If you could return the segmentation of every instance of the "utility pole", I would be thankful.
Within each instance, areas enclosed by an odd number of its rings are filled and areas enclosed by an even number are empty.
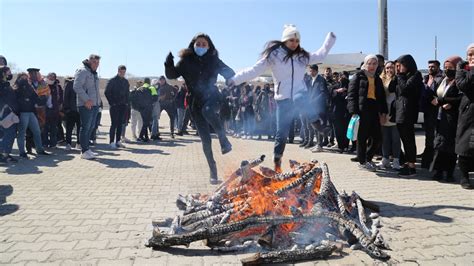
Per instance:
[[[437,49],[438,51],[437,46],[437,37],[435,34],[435,60],[437,60]]]
[[[379,53],[384,56],[387,61],[388,58],[388,26],[387,5],[387,0],[380,0],[378,1],[379,21]]]

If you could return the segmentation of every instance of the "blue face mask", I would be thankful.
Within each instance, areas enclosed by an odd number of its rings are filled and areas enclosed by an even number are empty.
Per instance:
[[[195,46],[194,49],[195,53],[199,56],[203,56],[208,50],[208,48],[198,47]]]

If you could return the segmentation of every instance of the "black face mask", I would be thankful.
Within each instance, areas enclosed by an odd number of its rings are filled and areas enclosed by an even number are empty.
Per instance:
[[[9,75],[8,74],[6,78],[7,80],[8,81],[12,80],[13,76],[14,75],[10,74]]]
[[[447,69],[444,71],[446,76],[451,79],[455,77],[456,73],[456,70],[448,69]]]

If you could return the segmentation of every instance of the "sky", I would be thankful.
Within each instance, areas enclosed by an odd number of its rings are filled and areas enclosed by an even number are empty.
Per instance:
[[[164,71],[163,61],[170,51],[177,57],[178,52],[187,46],[194,35],[201,31],[210,35],[224,62],[235,70],[251,66],[258,60],[266,42],[280,39],[284,24],[296,24],[301,34],[301,46],[309,51],[315,51],[320,47],[327,33],[333,31],[338,38],[330,53],[378,53],[378,0],[252,0],[163,0],[159,1],[133,0],[0,0],[0,54],[5,56],[19,71],[32,67],[41,68],[41,73],[55,72],[59,75],[73,75],[83,59],[93,52],[102,56],[99,74],[106,79],[116,74],[118,65],[126,64],[129,74],[142,77],[163,75]],[[420,68],[426,68],[427,61],[434,58],[434,37],[438,37],[438,60],[442,61],[453,54],[465,57],[467,44],[474,42],[474,0],[388,0],[388,26],[389,58],[394,59],[403,54],[412,53]]]

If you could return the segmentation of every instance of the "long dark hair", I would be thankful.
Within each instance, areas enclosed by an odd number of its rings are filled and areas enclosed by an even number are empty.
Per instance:
[[[218,52],[215,47],[211,39],[208,34],[203,33],[199,33],[195,36],[194,36],[190,43],[189,42],[188,48],[181,50],[179,55],[182,59],[183,58],[187,56],[195,54],[194,49],[194,45],[197,39],[200,38],[205,38],[209,45],[209,48],[206,54],[207,55],[212,55],[218,57]]]
[[[307,63],[309,61],[309,57],[310,57],[309,53],[305,50],[299,45],[296,49],[292,51],[287,48],[283,42],[276,40],[272,40],[265,45],[265,49],[262,53],[262,57],[268,60],[272,52],[281,47],[285,48],[288,52],[284,59],[285,62],[295,55],[299,56],[298,57],[298,60],[303,63]]]

